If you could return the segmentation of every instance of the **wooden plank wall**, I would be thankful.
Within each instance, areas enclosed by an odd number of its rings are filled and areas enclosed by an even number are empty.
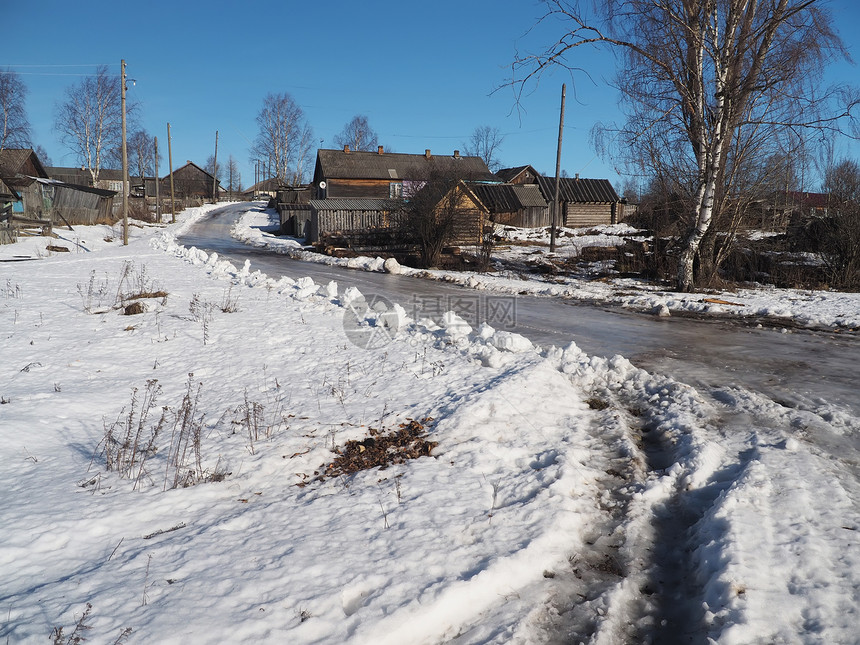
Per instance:
[[[613,204],[578,204],[568,203],[565,208],[564,226],[571,228],[605,225],[613,224]]]

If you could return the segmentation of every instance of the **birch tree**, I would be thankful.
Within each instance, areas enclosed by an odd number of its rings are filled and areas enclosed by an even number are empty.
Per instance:
[[[30,125],[26,116],[25,103],[27,90],[26,86],[20,78],[13,70],[0,71],[0,125],[0,151],[9,148],[23,148],[30,145]]]
[[[582,46],[609,45],[619,57],[618,85],[627,108],[626,137],[620,136],[642,156],[650,155],[662,171],[676,174],[675,180],[688,186],[689,212],[679,249],[676,284],[680,291],[690,291],[695,287],[694,262],[706,236],[713,232],[726,182],[746,162],[761,158],[757,145],[772,142],[779,133],[798,133],[807,128],[830,129],[844,128],[858,99],[846,87],[821,88],[822,67],[831,59],[847,55],[833,28],[831,15],[819,0],[605,0],[589,12],[582,1],[544,0],[547,10],[540,23],[563,22],[566,33],[539,54],[516,57],[512,82],[522,97],[525,87],[555,65],[575,70],[576,54]]]
[[[347,145],[354,151],[368,151],[375,152],[378,148],[378,135],[369,124],[367,116],[363,115],[356,115],[350,122],[345,125],[343,130],[333,138],[334,145],[341,148]]]
[[[110,73],[107,66],[99,66],[94,75],[85,77],[81,82],[66,89],[64,101],[56,107],[55,128],[64,144],[74,153],[79,164],[90,172],[94,187],[98,182],[101,169],[108,166],[109,161],[121,146],[121,81],[119,75]],[[127,104],[127,112],[131,112],[132,106]]]
[[[154,174],[155,164],[155,138],[145,130],[141,129],[134,132],[129,136],[127,141],[129,173],[135,172],[138,177],[142,180],[148,175]],[[160,163],[163,157],[159,151],[158,155]]]
[[[256,119],[258,126],[258,135],[251,149],[252,159],[263,160],[281,182],[286,183],[296,177],[296,164],[306,161],[303,155],[303,142],[309,141],[309,128],[302,109],[288,93],[274,94],[269,93],[265,98],[261,109]],[[300,168],[299,173],[306,171]]]

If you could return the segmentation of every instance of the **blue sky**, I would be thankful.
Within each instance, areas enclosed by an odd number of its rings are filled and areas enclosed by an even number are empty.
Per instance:
[[[288,92],[302,107],[322,147],[333,147],[333,138],[355,114],[366,114],[385,148],[406,153],[453,154],[479,125],[497,126],[506,137],[499,154],[504,166],[531,164],[547,174],[554,173],[561,83],[568,85],[562,167],[571,175],[609,178],[620,189],[619,175],[613,161],[597,157],[588,137],[594,123],[617,120],[617,94],[608,86],[615,64],[610,54],[594,49],[582,60],[594,81],[559,70],[545,77],[517,110],[511,89],[492,91],[505,83],[515,53],[531,51],[561,33],[561,25],[548,25],[537,32],[527,33],[542,12],[537,0],[471,0],[327,2],[264,1],[247,3],[187,0],[135,2],[94,0],[85,4],[48,0],[39,3],[38,12],[27,3],[3,0],[4,36],[0,66],[18,71],[29,88],[27,107],[34,142],[45,147],[55,165],[74,165],[75,159],[62,145],[53,131],[54,111],[66,88],[103,63],[118,74],[121,58],[127,61],[129,96],[140,103],[142,123],[164,152],[161,173],[167,173],[166,123],[171,123],[174,168],[190,160],[202,165],[214,151],[215,131],[219,131],[219,161],[232,154],[239,162],[245,187],[255,180],[248,149],[257,132],[255,118],[267,93]],[[838,25],[856,25],[860,14],[854,0],[833,0]],[[856,78],[857,67],[840,66],[836,73]],[[854,52],[850,29],[842,35]]]

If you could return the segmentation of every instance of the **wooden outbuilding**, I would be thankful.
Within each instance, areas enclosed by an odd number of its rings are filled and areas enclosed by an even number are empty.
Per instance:
[[[115,222],[112,213],[114,199],[118,193],[114,191],[67,183],[56,180],[40,179],[36,181],[42,185],[45,196],[45,202],[54,225],[80,225],[109,224]]]
[[[386,246],[391,244],[392,233],[396,227],[398,213],[402,207],[402,200],[364,198],[338,199],[309,200],[309,219],[303,230],[294,234],[304,234],[307,244],[321,243],[327,245],[335,244],[344,246],[365,248]]]
[[[551,225],[550,211],[547,202],[537,185],[502,184],[498,185],[474,185],[470,187],[474,193],[486,207],[490,218],[495,223],[518,227],[529,228],[545,227]]]
[[[560,209],[557,225],[573,228],[613,224],[620,222],[624,214],[622,201],[608,180],[583,178],[577,175],[573,178],[565,177],[559,178],[559,195]],[[538,186],[543,197],[549,205],[549,217],[551,221],[555,192],[555,178],[542,176],[530,165],[503,169],[496,173],[508,183],[523,185],[533,184]]]

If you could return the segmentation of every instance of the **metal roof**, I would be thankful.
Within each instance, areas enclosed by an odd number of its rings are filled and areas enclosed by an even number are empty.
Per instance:
[[[456,176],[467,181],[479,181],[498,182],[499,178],[491,172],[481,157],[453,156],[438,156],[430,154],[407,154],[397,153],[332,150],[318,149],[317,166],[325,179],[333,179],[427,180],[433,172],[455,172]]]
[[[608,179],[560,178],[559,183],[559,190],[560,200],[564,202],[583,203],[613,203],[621,201]],[[545,198],[549,201],[554,200],[555,179],[538,175],[536,179]]]
[[[375,198],[332,198],[334,199],[312,200],[309,201],[311,208],[318,211],[327,210],[373,211],[389,211],[396,210],[402,207],[402,201],[398,200]]]
[[[529,207],[547,207],[547,202],[543,197],[537,185],[512,185],[508,184],[486,185],[476,184],[469,187],[487,208],[490,213],[514,212]]]

